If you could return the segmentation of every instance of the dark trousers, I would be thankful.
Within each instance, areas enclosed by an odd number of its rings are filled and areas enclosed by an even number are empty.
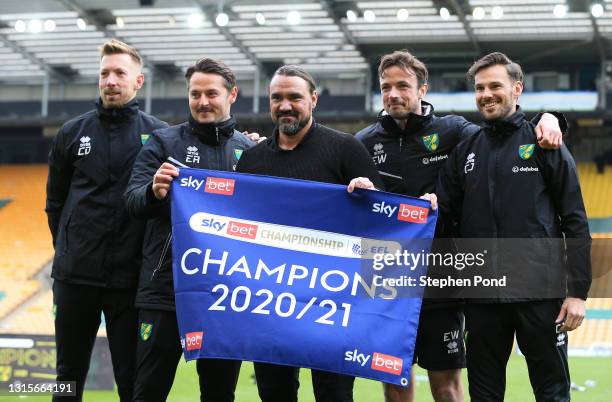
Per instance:
[[[255,363],[254,365],[259,395],[262,402],[297,402],[297,394],[299,386],[299,368],[263,363]],[[314,396],[317,402],[353,402],[353,391],[354,377],[328,372],[316,370],[311,370]]]
[[[134,401],[147,402],[165,401],[172,387],[177,367],[182,354],[176,314],[170,311],[140,309],[138,314],[139,330],[137,353],[137,361],[136,378],[134,386]],[[208,402],[229,402],[234,401],[234,394],[240,370],[241,362],[233,360],[213,359],[199,359],[196,363],[196,368],[199,376],[200,400]]]
[[[566,333],[557,333],[555,320],[560,310],[561,302],[557,300],[548,301],[484,304],[468,304],[465,309],[467,337],[467,364],[470,396],[472,401],[503,401],[506,382],[506,365],[512,350],[513,341],[515,333],[520,350],[525,355],[530,380],[536,401],[570,401],[570,378],[567,354],[568,337]]]
[[[81,401],[92,351],[103,312],[106,322],[106,328],[115,379],[118,389],[119,397],[122,402],[132,400],[135,365],[137,314],[134,307],[135,289],[109,289],[90,286],[70,284],[55,280],[53,286],[53,297],[56,310],[55,323],[55,332],[57,352],[57,381],[76,381],[76,398],[54,396],[52,401]]]

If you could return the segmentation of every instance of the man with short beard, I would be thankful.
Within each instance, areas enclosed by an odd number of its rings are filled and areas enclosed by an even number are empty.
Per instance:
[[[118,393],[121,401],[131,401],[135,368],[137,317],[134,301],[138,279],[145,222],[129,218],[125,208],[122,195],[125,190],[136,155],[152,131],[168,125],[139,110],[136,95],[144,81],[141,58],[135,49],[117,40],[110,40],[101,47],[99,82],[100,97],[96,104],[96,109],[77,117],[64,124],[55,138],[49,156],[46,209],[55,251],[52,271],[55,314],[55,332],[57,351],[57,381],[75,381],[76,398],[55,396],[53,400],[81,401],[92,350],[103,312]]]
[[[530,380],[536,401],[570,401],[570,377],[567,354],[567,333],[581,325],[585,314],[585,301],[591,284],[590,235],[575,164],[567,148],[544,150],[535,145],[534,125],[528,121],[517,103],[523,89],[523,74],[520,66],[501,53],[495,52],[482,57],[469,69],[468,76],[474,83],[477,108],[486,122],[481,129],[454,149],[441,172],[437,188],[442,215],[458,229],[460,237],[490,239],[502,238],[529,239],[519,252],[504,247],[505,242],[497,242],[494,253],[490,253],[486,269],[493,273],[507,273],[513,283],[519,278],[529,278],[538,294],[526,294],[522,288],[503,293],[503,289],[495,289],[496,299],[469,299],[465,309],[467,338],[467,364],[470,396],[473,401],[503,401],[505,396],[506,366],[515,338],[527,362]],[[525,253],[525,258],[519,265],[511,255]],[[557,280],[560,285],[550,297],[548,291]],[[547,239],[536,243],[537,238]]]
[[[347,185],[359,183],[361,187],[373,187],[382,188],[382,183],[368,153],[361,143],[351,135],[337,131],[314,122],[312,114],[317,102],[317,94],[314,81],[310,74],[300,67],[288,65],[278,69],[272,78],[269,89],[270,109],[272,119],[277,125],[272,137],[243,153],[236,170],[240,172],[292,178]],[[260,398],[264,402],[295,402],[297,398],[299,368],[255,362],[255,371]],[[316,370],[312,370],[312,381],[316,402],[351,402],[354,377]]]
[[[165,401],[171,389],[182,352],[175,308],[175,298],[173,286],[170,203],[170,189],[172,181],[179,173],[177,167],[168,161],[168,157],[191,168],[233,171],[243,151],[255,144],[236,129],[236,122],[231,113],[231,107],[239,94],[235,75],[229,67],[220,61],[203,57],[187,69],[186,76],[190,114],[188,121],[156,132],[137,157],[126,193],[128,210],[131,215],[148,220],[143,248],[144,258],[136,304],[139,309],[139,331],[134,401],[144,402]],[[196,366],[199,379],[200,397],[203,402],[232,402],[235,397],[234,393],[241,365],[240,361],[220,359],[197,359]]]
[[[424,63],[406,51],[396,51],[382,57],[378,70],[384,110],[378,115],[378,121],[357,133],[356,137],[366,146],[383,179],[387,191],[410,196],[434,192],[439,171],[448,159],[449,153],[462,141],[477,132],[481,128],[456,115],[436,116],[432,105],[423,100],[428,90],[428,71]],[[439,294],[434,295],[427,292],[421,312],[415,348],[414,362],[428,370],[429,384],[433,398],[437,401],[463,401],[461,370],[465,365],[465,350],[463,342],[463,318],[462,307],[457,301],[445,299]],[[535,117],[537,138],[541,146],[558,147],[561,137],[557,119],[549,114]],[[384,383],[385,399],[389,402],[411,402],[414,397],[414,380],[407,388]],[[429,275],[448,275],[442,267],[430,267]],[[443,220],[439,217],[436,236],[442,235]],[[441,239],[434,242],[435,247],[441,246]]]

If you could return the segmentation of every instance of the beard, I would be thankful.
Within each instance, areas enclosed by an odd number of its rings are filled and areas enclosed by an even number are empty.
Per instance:
[[[308,116],[301,120],[297,120],[283,121],[283,117],[289,116],[298,117],[297,113],[285,113],[281,115],[277,115],[277,119],[279,131],[283,134],[289,136],[294,136],[302,129],[307,125],[310,120],[311,116]]]
[[[102,102],[104,107],[109,108],[120,108],[126,103],[125,96],[121,91],[115,91],[108,89],[104,89],[101,93]],[[111,95],[114,99],[112,100],[108,99]]]
[[[482,115],[486,121],[492,121],[490,122],[500,121],[505,119],[514,113],[514,105],[510,104],[505,104],[500,107],[495,113],[491,113],[487,114],[484,111],[484,107],[480,111]]]
[[[503,94],[495,95],[488,99],[478,102],[477,106],[480,113],[486,121],[494,122],[504,120],[516,111],[515,99],[513,99],[512,92],[509,91]],[[486,104],[489,102],[495,102],[497,105],[492,112],[486,112]]]
[[[385,110],[391,117],[397,120],[405,120],[412,114],[419,114],[419,107],[418,102],[412,105],[408,103],[398,104],[388,105]],[[390,107],[394,105],[399,105],[404,106],[399,109]]]

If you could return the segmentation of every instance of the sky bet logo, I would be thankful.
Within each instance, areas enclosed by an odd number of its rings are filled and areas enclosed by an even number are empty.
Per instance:
[[[373,204],[372,212],[383,214],[390,219],[397,210],[397,219],[401,221],[412,222],[412,223],[423,224],[427,222],[429,209],[421,207],[405,204],[400,204],[399,208],[388,204],[384,202]]]
[[[380,353],[374,353],[371,366],[372,369],[385,372],[396,375],[401,375],[403,363],[402,359],[393,356]]]
[[[397,206],[387,205],[384,201],[380,203],[374,203],[373,205],[372,212],[383,214],[390,218],[392,217],[393,213],[397,210]]]
[[[219,232],[224,229],[227,224],[226,222],[216,221],[218,220],[212,219],[203,219],[201,225],[205,228],[210,228],[216,231],[217,232]]]
[[[361,367],[365,367],[371,359],[370,369],[385,372],[396,375],[401,375],[403,364],[403,360],[397,357],[376,352],[371,355],[360,353],[356,348],[352,351],[346,351],[344,360],[348,362],[358,363]]]
[[[398,220],[410,222],[420,224],[425,224],[427,221],[429,209],[421,207],[405,204],[400,204],[398,215]]]
[[[185,350],[187,351],[196,350],[200,350],[202,346],[203,334],[203,332],[190,332],[185,335]]]
[[[204,228],[211,228],[215,232],[220,232],[227,227],[226,233],[232,236],[246,238],[251,239],[255,239],[257,234],[258,229],[257,225],[248,224],[234,221],[224,222],[219,220],[215,220],[213,217],[209,219],[203,219],[201,222],[201,226]]]
[[[206,182],[205,192],[210,193],[230,196],[234,194],[235,180],[233,179],[225,179],[221,178],[207,177]]]
[[[258,226],[256,225],[248,224],[234,221],[230,221],[228,227],[227,234],[239,237],[251,239],[255,239],[257,234]]]
[[[204,186],[204,191],[208,193],[218,194],[232,196],[234,192],[235,184],[235,179],[225,179],[221,178],[207,177],[206,180],[193,178],[192,176],[180,179],[180,186],[183,187],[191,188],[197,191]]]

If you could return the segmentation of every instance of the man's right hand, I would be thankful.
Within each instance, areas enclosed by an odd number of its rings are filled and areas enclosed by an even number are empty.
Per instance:
[[[169,191],[172,180],[179,175],[178,168],[171,164],[166,162],[164,162],[157,171],[154,176],[153,180],[152,189],[153,193],[158,200],[163,200],[167,195]]]

